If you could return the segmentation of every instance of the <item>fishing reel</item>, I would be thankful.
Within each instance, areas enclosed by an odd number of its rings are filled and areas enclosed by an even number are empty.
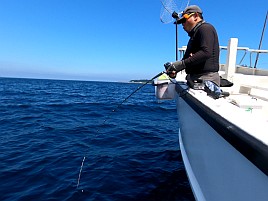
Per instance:
[[[177,72],[177,71],[173,63],[169,62],[168,62],[164,64],[164,66],[166,70],[166,74],[171,78],[176,78]]]

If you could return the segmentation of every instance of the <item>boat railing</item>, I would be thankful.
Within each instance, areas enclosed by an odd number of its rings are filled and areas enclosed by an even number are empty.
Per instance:
[[[242,51],[244,51],[244,53],[239,63],[238,62],[238,66],[239,64],[240,66],[243,61],[245,57],[250,49],[247,47],[237,47],[237,50]],[[225,50],[227,50],[228,47],[226,46],[220,46],[220,51]]]
[[[255,54],[260,54],[267,53],[268,55],[268,50],[251,49],[247,47],[237,47],[237,51],[244,51],[244,53],[242,57],[237,65],[241,66],[247,54],[251,55],[249,57],[250,62],[249,67],[252,67],[252,55]],[[187,47],[185,46],[180,47],[182,48],[178,48],[178,50],[180,53],[180,59],[182,59],[185,53]],[[220,51],[225,50],[227,51],[228,50],[228,46],[220,46]]]
[[[251,60],[252,57],[253,52],[254,53],[258,54],[263,53],[268,53],[268,50],[259,50],[251,49],[249,50],[250,54],[250,66],[253,66],[251,65],[252,59]]]
[[[250,59],[250,63],[249,67],[252,67],[252,54],[255,54],[268,53],[268,50],[267,50],[251,49],[247,47],[237,47],[237,51],[244,51],[244,53],[239,63],[237,64],[240,65],[241,65],[244,59],[248,53],[250,54],[249,61]],[[220,46],[220,50],[227,50],[228,47],[226,46]]]

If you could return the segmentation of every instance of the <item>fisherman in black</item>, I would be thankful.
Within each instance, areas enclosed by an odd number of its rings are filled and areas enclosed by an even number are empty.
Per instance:
[[[175,78],[177,73],[178,72],[185,69],[187,75],[186,77],[187,81],[195,82],[197,80],[207,80],[212,81],[220,87],[220,77],[218,73],[219,69],[219,45],[217,33],[215,29],[211,24],[207,23],[203,20],[202,11],[198,6],[193,5],[186,8],[182,14],[182,17],[177,20],[177,23],[182,25],[184,29],[188,34],[190,38],[188,42],[187,48],[184,56],[181,61],[172,62],[174,63],[169,62],[164,65],[168,73],[171,78]]]

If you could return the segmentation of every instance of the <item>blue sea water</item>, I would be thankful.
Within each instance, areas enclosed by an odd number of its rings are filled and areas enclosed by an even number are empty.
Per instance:
[[[0,201],[59,200],[132,201],[136,200],[157,201],[194,200],[184,167],[179,149],[176,110],[174,101],[157,101],[154,95],[154,88],[151,84],[143,87],[130,97],[127,101],[120,105],[124,99],[140,86],[139,84],[128,83],[69,81],[30,79],[0,78],[0,196]],[[85,157],[78,188],[77,186],[80,168]]]

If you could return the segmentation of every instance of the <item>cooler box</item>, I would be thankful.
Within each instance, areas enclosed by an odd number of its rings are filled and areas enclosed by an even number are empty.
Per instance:
[[[162,75],[158,77],[158,78],[154,80],[155,92],[155,96],[156,94],[157,99],[164,100],[170,100],[174,99],[175,95],[175,84],[170,81],[169,77],[165,74]]]

